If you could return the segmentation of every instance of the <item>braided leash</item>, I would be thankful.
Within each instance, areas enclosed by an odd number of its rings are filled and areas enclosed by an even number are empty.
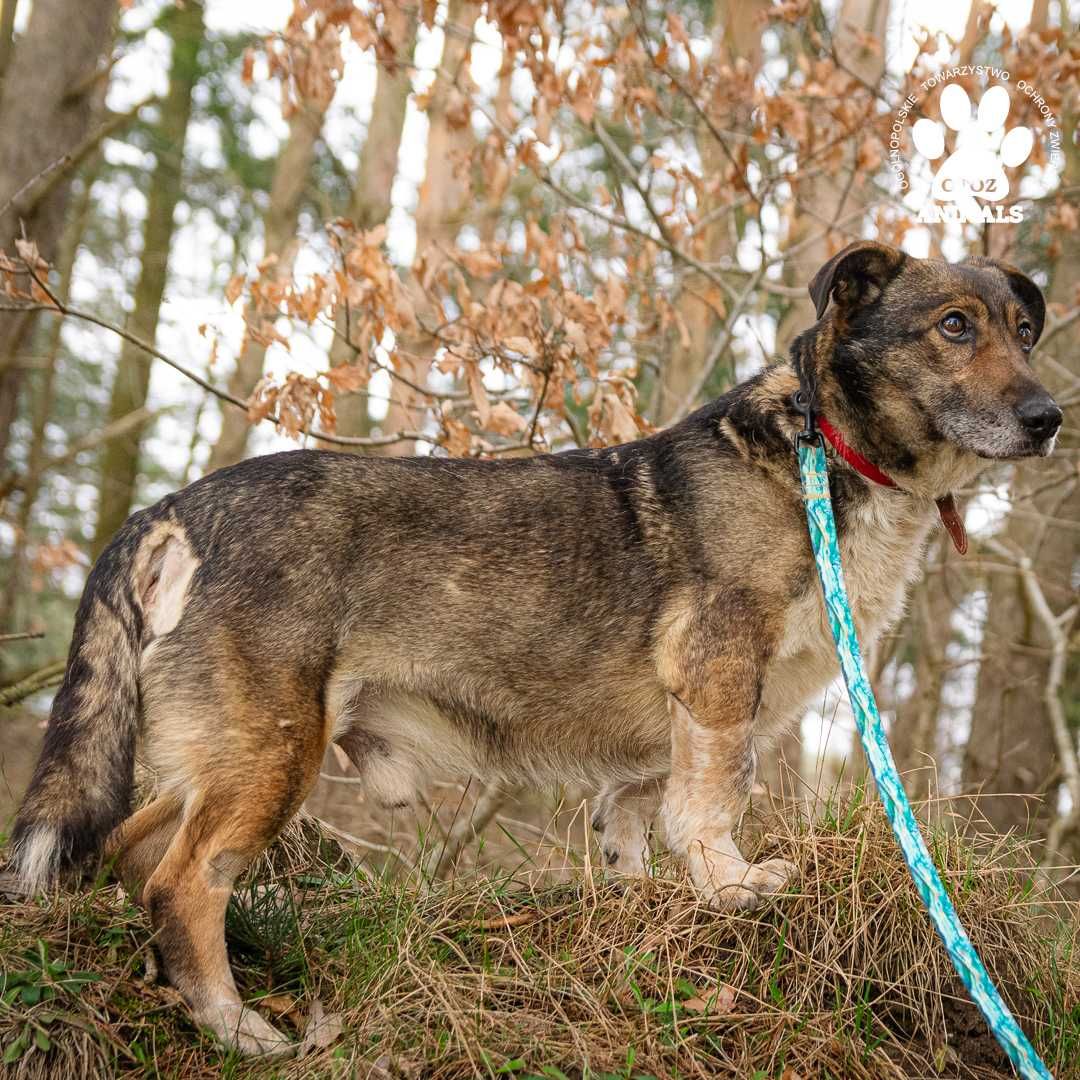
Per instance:
[[[811,541],[831,629],[857,727],[882,802],[917,889],[959,975],[1016,1070],[1027,1080],[1053,1080],[1051,1075],[1001,997],[962,926],[921,835],[894,762],[862,660],[854,622],[844,582],[839,546],[829,489],[826,459],[820,436],[814,429],[808,412],[807,429],[797,439],[801,480]]]

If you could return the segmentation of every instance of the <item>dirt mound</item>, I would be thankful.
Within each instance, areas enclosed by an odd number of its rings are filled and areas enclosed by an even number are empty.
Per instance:
[[[432,886],[406,874],[387,875],[349,866],[333,843],[309,825],[292,833],[238,893],[227,919],[231,948],[241,989],[300,1039],[308,1028],[307,1056],[272,1068],[224,1060],[215,1043],[193,1029],[173,990],[146,981],[148,927],[143,916],[115,887],[0,908],[0,953],[4,984],[0,1031],[7,1072],[14,1076],[218,1076],[227,1065],[231,1075],[460,1077],[473,1075],[535,1077],[796,1077],[881,1078],[1008,1076],[1007,1064],[960,987],[911,884],[880,807],[857,798],[810,821],[769,820],[756,829],[757,856],[790,858],[802,867],[801,883],[758,913],[730,915],[704,909],[676,869],[661,863],[654,879],[627,886],[604,881],[584,850],[569,882],[518,872],[470,874]],[[1076,907],[1037,891],[1021,853],[936,832],[931,845],[964,923],[1014,1010],[1059,1080],[1080,1077],[1080,961]],[[312,1009],[329,1020],[311,1036]]]

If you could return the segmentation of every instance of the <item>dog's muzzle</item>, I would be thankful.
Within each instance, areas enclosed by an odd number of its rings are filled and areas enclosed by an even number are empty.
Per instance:
[[[1025,432],[1034,442],[1041,443],[1053,438],[1057,434],[1063,419],[1063,412],[1051,396],[1043,392],[1030,395],[1013,408]]]

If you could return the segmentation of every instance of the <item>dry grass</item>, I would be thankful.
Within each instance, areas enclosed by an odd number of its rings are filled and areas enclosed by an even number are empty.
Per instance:
[[[427,890],[402,877],[349,869],[338,848],[296,830],[238,895],[228,919],[231,949],[241,988],[299,1038],[314,999],[344,1026],[337,1040],[289,1063],[260,1067],[231,1059],[192,1027],[171,989],[145,982],[147,927],[144,917],[111,884],[92,893],[0,908],[0,962],[6,985],[0,1010],[0,1041],[10,1057],[5,1076],[354,1076],[713,1077],[852,1078],[1009,1075],[1007,1065],[959,986],[916,896],[879,806],[863,804],[858,794],[810,822],[790,816],[758,823],[751,841],[758,857],[782,856],[798,862],[804,874],[799,888],[752,915],[723,915],[702,908],[674,868],[661,864],[656,879],[624,889],[592,873],[587,856],[567,884],[524,872],[465,876]],[[943,832],[935,835],[935,853],[975,944],[1058,1078],[1080,1078],[1080,925],[1075,904],[1033,898],[1030,878],[1001,844],[973,846]]]

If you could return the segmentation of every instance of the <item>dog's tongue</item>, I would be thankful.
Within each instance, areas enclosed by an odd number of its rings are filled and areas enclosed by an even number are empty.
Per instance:
[[[953,495],[950,493],[936,500],[941,520],[951,539],[956,550],[961,556],[965,555],[968,549],[968,539],[963,519],[957,509]]]

